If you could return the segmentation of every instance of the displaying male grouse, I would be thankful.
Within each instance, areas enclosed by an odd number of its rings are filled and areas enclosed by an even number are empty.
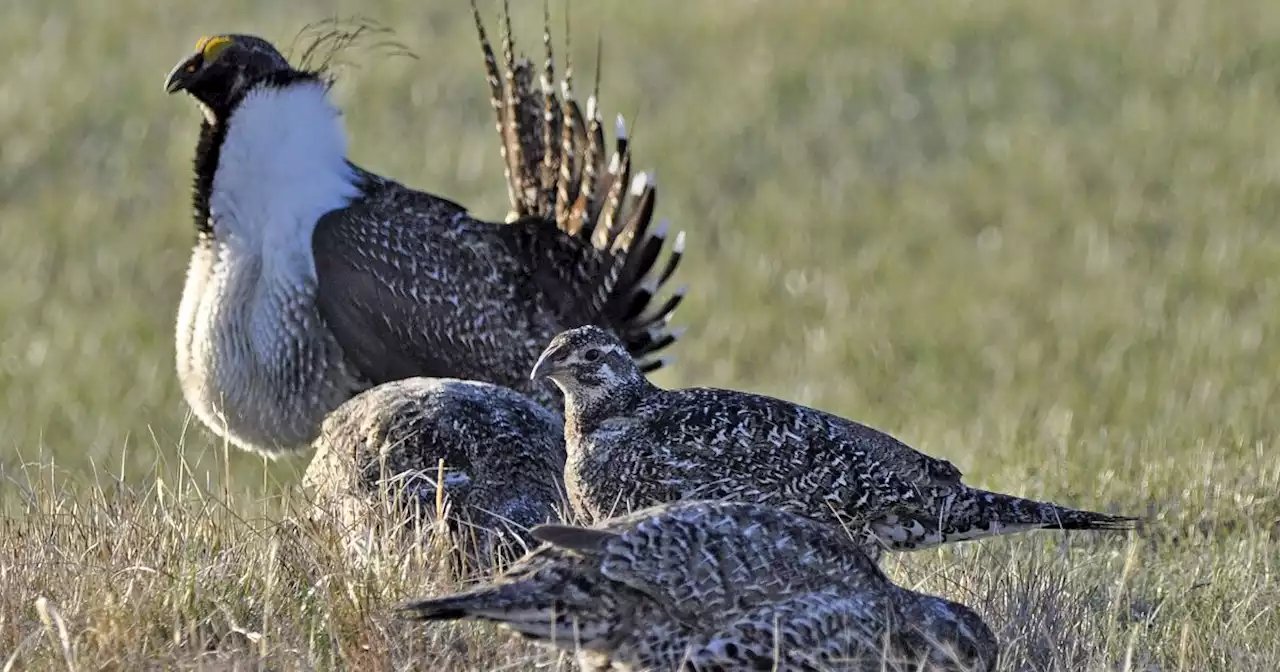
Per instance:
[[[547,543],[518,562],[493,583],[459,594],[404,604],[407,617],[423,620],[478,619],[500,623],[526,637],[576,653],[583,670],[899,670],[993,670],[999,647],[989,627],[969,607],[895,586],[839,528],[762,505],[718,502],[687,502],[651,508],[589,528],[550,525],[534,528],[531,535]]]
[[[587,325],[555,336],[537,362],[530,377],[553,379],[565,393],[566,489],[576,511],[596,518],[680,499],[729,499],[770,505],[846,526],[866,537],[868,554],[878,558],[879,547],[908,551],[945,543],[1041,528],[1103,530],[1130,529],[1136,519],[1077,510],[971,488],[961,482],[961,472],[951,463],[924,455],[891,437],[864,425],[801,405],[761,395],[707,388],[664,390],[650,384],[617,337]]]
[[[562,329],[592,323],[617,334],[650,370],[663,364],[653,356],[677,338],[666,326],[682,294],[676,293],[660,306],[653,300],[682,257],[682,235],[659,265],[667,226],[650,230],[656,185],[642,173],[631,181],[628,142],[620,118],[616,148],[608,165],[595,94],[589,99],[585,118],[572,96],[570,71],[565,73],[561,95],[554,91],[550,39],[540,89],[533,89],[531,65],[514,61],[508,16],[503,38],[505,89],[477,12],[476,18],[507,169],[512,212],[508,223],[482,222],[454,201],[407,188],[350,162],[341,114],[329,97],[330,76],[291,65],[271,43],[249,34],[207,37],[167,76],[165,91],[191,94],[204,112],[195,159],[194,207],[197,236],[177,319],[177,368],[184,396],[201,422],[239,447],[270,454],[303,449],[315,438],[324,416],[357,392],[377,384],[414,376],[450,377],[491,382],[523,392],[556,409],[561,402],[553,385],[529,383],[526,373],[544,343]]]

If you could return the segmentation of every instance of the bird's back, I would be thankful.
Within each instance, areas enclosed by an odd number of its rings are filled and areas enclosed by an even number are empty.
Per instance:
[[[350,399],[327,417],[303,482],[313,498],[312,516],[321,519],[336,518],[342,535],[352,547],[363,544],[372,531],[391,539],[397,534],[431,529],[440,495],[446,496],[451,525],[465,533],[456,538],[458,548],[481,553],[479,567],[486,567],[501,543],[530,543],[525,531],[535,525],[561,519],[564,453],[560,418],[520,393],[498,386],[463,380],[413,378],[380,385]]]
[[[726,502],[692,502],[655,507],[608,521],[593,529],[546,525],[532,533],[547,543],[492,584],[458,595],[419,601],[406,605],[416,618],[430,620],[472,617],[501,622],[524,634],[565,648],[586,650],[598,665],[612,664],[622,669],[674,669],[687,661],[699,669],[828,669],[881,670],[885,658],[918,660],[933,655],[936,645],[958,650],[973,650],[960,630],[934,627],[934,620],[911,620],[921,600],[962,607],[895,586],[835,527],[763,506]]]
[[[577,476],[598,514],[620,509],[612,504],[617,500],[633,508],[679,499],[711,499],[728,497],[750,502],[764,502],[816,516],[856,513],[867,514],[896,505],[897,495],[923,488],[946,488],[959,483],[960,472],[949,462],[924,455],[888,435],[861,424],[822,411],[763,395],[711,388],[655,389],[637,404],[593,423],[576,445],[570,440],[570,465],[581,472]]]

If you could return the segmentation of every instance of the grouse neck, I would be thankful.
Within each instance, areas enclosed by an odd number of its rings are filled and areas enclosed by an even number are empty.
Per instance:
[[[269,73],[246,85],[228,101],[225,111],[214,111],[203,118],[196,150],[193,200],[195,225],[201,239],[235,240],[261,250],[309,232],[317,218],[329,210],[344,206],[358,194],[356,170],[346,159],[347,140],[340,112],[328,98],[329,83],[313,73],[289,70]]]
[[[612,419],[625,416],[646,397],[660,390],[650,383],[637,371],[635,377],[616,382],[608,388],[596,387],[582,387],[565,391],[565,422],[570,431],[582,435],[593,433]]]

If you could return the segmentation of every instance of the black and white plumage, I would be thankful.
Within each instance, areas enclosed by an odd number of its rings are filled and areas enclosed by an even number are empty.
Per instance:
[[[506,90],[482,27],[480,37],[503,142],[513,214],[505,224],[476,219],[459,203],[413,189],[354,165],[347,157],[347,138],[325,74],[294,67],[267,40],[243,34],[208,37],[170,73],[164,89],[189,92],[204,113],[195,160],[194,210],[197,236],[177,320],[177,368],[184,396],[201,422],[239,447],[270,454],[306,449],[326,414],[358,392],[378,384],[418,376],[481,380],[524,392],[554,409],[562,403],[553,385],[529,382],[525,374],[546,340],[565,328],[592,323],[619,335],[649,369],[663,365],[657,354],[677,338],[667,327],[682,290],[659,305],[655,299],[680,261],[684,238],[678,234],[662,260],[668,226],[651,227],[657,185],[647,175],[630,175],[630,148],[622,123],[609,165],[595,94],[584,117],[573,97],[567,72],[562,95],[552,89],[550,38],[543,87],[532,88],[530,64],[513,60],[509,24],[503,38]]]
[[[527,533],[535,525],[561,521],[567,508],[562,480],[565,453],[561,418],[521,393],[496,385],[475,381],[433,378],[412,378],[379,385],[346,401],[326,418],[303,483],[313,496],[313,517],[336,524],[347,548],[358,553],[373,536],[414,540],[414,533],[427,530],[441,512],[436,509],[444,502],[457,551],[483,568],[502,558],[513,559],[535,544]],[[387,531],[409,533],[398,538]]]
[[[987,624],[967,606],[895,586],[840,529],[767,506],[740,503],[695,501],[652,507],[587,528],[554,525],[535,528],[532,536],[546,542],[491,583],[460,594],[405,603],[405,615],[420,620],[478,619],[500,623],[528,638],[579,653],[580,665],[587,670],[796,670],[994,670],[999,647]]]
[[[946,543],[1035,529],[1123,530],[1133,528],[1136,519],[1083,511],[971,488],[961,482],[962,473],[949,462],[927,456],[877,430],[831,414],[768,396],[710,388],[663,390],[650,383],[616,337],[588,325],[556,335],[539,359],[531,375],[553,379],[565,392],[566,482],[570,500],[579,514],[599,518],[660,503],[686,499],[729,499],[770,505],[843,525],[865,536],[869,553],[878,558],[879,549],[914,550]]]

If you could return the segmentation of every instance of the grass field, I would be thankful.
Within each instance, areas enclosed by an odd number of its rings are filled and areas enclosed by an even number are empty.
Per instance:
[[[688,232],[686,335],[659,383],[729,386],[784,396],[864,421],[959,466],[973,485],[1092,509],[1150,516],[1145,533],[1128,538],[1034,534],[909,555],[887,563],[898,581],[969,603],[989,620],[1004,646],[1001,670],[1274,670],[1280,663],[1280,385],[1280,132],[1280,7],[1246,0],[1151,0],[1039,3],[1028,0],[765,3],[648,1],[575,4],[572,15],[579,82],[594,73],[594,36],[604,34],[603,110],[634,118],[636,168],[657,170],[660,213]],[[5,669],[298,669],[524,669],[536,662],[572,669],[487,627],[406,627],[388,609],[401,598],[449,587],[432,551],[378,554],[368,567],[346,564],[325,530],[279,524],[298,511],[303,458],[272,463],[225,448],[188,417],[174,378],[172,328],[190,242],[189,180],[198,116],[189,100],[160,92],[166,72],[203,33],[243,30],[285,43],[308,21],[357,11],[392,27],[418,59],[357,51],[339,87],[358,163],[501,218],[507,203],[478,51],[466,3],[389,1],[260,3],[59,2],[0,5],[0,568],[0,665]],[[515,2],[518,45],[538,49],[541,3]],[[497,3],[482,4],[493,28]],[[564,6],[553,3],[558,38]]]

